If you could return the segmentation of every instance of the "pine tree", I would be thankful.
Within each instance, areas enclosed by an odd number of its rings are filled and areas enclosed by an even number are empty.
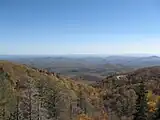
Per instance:
[[[40,110],[42,106],[41,107],[42,103],[42,99],[43,89],[43,85],[40,83],[37,84],[38,92],[37,96],[38,98],[37,97],[38,101],[37,107],[38,117],[37,115],[38,119],[36,120],[41,120],[41,110]]]
[[[57,120],[58,118],[58,112],[56,104],[57,104],[57,95],[55,90],[51,88],[48,88],[46,92],[49,91],[47,94],[47,98],[45,102],[46,105],[44,106],[46,107],[48,111],[48,116],[49,114],[48,118],[50,119],[53,118],[51,119],[56,119]]]
[[[28,88],[29,97],[28,95],[29,99],[29,120],[32,120],[32,93],[30,83],[29,85],[29,90]]]
[[[134,119],[133,117],[133,120],[147,120],[148,116],[148,111],[147,96],[147,91],[143,82],[143,80],[138,87],[136,91],[137,97],[138,97],[136,101],[136,110],[134,114],[133,115]]]
[[[80,109],[84,112],[82,113],[87,114],[87,110],[86,103],[83,92],[82,93],[82,89],[83,88],[79,87],[79,91],[78,100],[78,107],[80,107]]]
[[[8,85],[9,75],[7,73],[6,74],[2,68],[1,67],[0,74],[0,119],[5,120],[6,120],[6,110],[7,112],[6,106],[8,98],[7,97],[9,91],[8,90]]]
[[[83,95],[81,90],[80,89],[79,98],[79,105],[82,110],[83,108]]]
[[[18,93],[20,89],[19,82],[18,80],[16,83],[16,87],[15,88],[17,92],[16,101],[16,120],[19,120],[19,102],[20,104],[19,98],[19,94]]]
[[[70,115],[70,120],[74,119],[73,118],[72,111],[72,100],[70,99],[69,111]]]
[[[11,86],[12,83],[13,85],[13,83],[8,72],[7,74],[3,69],[4,68],[0,68],[0,120],[5,120],[10,119],[11,115],[13,119],[13,116],[15,105],[13,101],[14,100],[15,100],[13,96],[14,96]]]
[[[17,118],[17,114],[18,113],[15,112],[11,113],[8,119],[9,120],[16,120]]]
[[[5,87],[4,80],[5,78],[3,73],[0,74],[1,76],[1,80],[0,81],[1,83],[0,84],[1,88],[0,93],[1,91],[1,96],[0,101],[1,99],[0,105],[0,109],[1,107],[0,111],[1,115],[0,113],[0,118],[4,120],[5,118],[4,119],[5,115],[5,106],[4,102],[5,96],[4,94],[5,90],[4,85]]]

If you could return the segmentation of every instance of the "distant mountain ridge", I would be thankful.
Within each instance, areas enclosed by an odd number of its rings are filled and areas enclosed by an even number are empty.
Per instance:
[[[156,66],[160,65],[160,58],[159,56],[155,56],[139,57],[126,57],[128,56],[122,57],[123,56],[119,57],[116,56],[112,57],[111,56],[106,58],[106,62],[108,62],[112,64],[120,64],[136,68],[141,68],[151,66]]]

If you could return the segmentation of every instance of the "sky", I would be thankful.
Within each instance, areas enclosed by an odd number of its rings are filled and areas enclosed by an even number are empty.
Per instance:
[[[25,55],[53,55],[66,54],[64,55],[73,54],[104,54],[108,55],[127,54],[138,54],[142,53],[153,54],[160,54],[160,12],[160,0],[0,0],[0,54],[7,55],[12,55],[16,54]]]

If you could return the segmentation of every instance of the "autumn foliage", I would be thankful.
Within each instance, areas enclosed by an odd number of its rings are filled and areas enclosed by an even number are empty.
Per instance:
[[[148,92],[147,99],[148,97],[148,102],[149,110],[150,112],[154,112],[156,109],[157,104],[160,99],[160,96],[153,94],[153,93],[150,89]]]
[[[103,111],[101,116],[99,116],[92,118],[84,114],[80,114],[78,118],[78,120],[108,120],[108,116],[106,112]]]

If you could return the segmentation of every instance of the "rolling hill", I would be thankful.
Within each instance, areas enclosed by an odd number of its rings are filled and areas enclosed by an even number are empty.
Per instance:
[[[76,78],[73,79],[70,77],[63,76],[56,73],[47,71],[47,70],[29,67],[29,66],[6,61],[0,61],[0,112],[0,119],[19,120],[26,120],[30,119],[33,120],[37,119],[42,120],[52,120],[56,119],[61,120],[104,120],[132,120],[132,115],[135,109],[135,101],[137,97],[135,93],[136,88],[142,80],[143,80],[148,90],[153,92],[153,94],[159,96],[160,94],[160,67],[158,66],[142,68],[134,71],[128,72],[117,73],[107,76],[101,80],[93,75],[92,77],[85,74],[83,79],[79,78],[75,81]],[[90,85],[86,82],[92,81],[93,78],[97,82]]]
[[[155,66],[153,67],[148,67],[139,69],[131,72],[121,74],[116,74],[107,76],[104,80],[100,81],[97,81],[97,83],[92,85],[95,87],[100,88],[101,88],[104,94],[104,98],[105,98],[104,102],[106,110],[107,110],[110,117],[109,119],[113,118],[116,115],[119,119],[132,120],[132,114],[134,113],[135,107],[136,98],[137,98],[135,91],[136,91],[137,87],[142,80],[144,82],[146,86],[148,91],[152,91],[153,94],[159,96],[160,96],[160,66]]]
[[[105,77],[106,75],[111,74],[117,72],[126,72],[131,71],[134,69],[131,67],[129,67],[125,65],[120,64],[116,64],[108,63],[107,60],[109,58],[95,57],[57,57],[51,56],[53,57],[41,56],[14,56],[9,57],[6,57],[3,59],[18,63],[25,64],[29,66],[34,68],[45,69],[51,72],[54,72],[59,73],[66,76],[71,76],[77,77],[81,76],[82,77],[87,74],[89,77],[89,74],[92,78],[93,74],[99,78],[99,76],[101,77]]]
[[[42,120],[52,120],[56,119],[61,120],[78,120],[81,116],[87,120],[92,119],[97,119],[101,120],[107,116],[104,113],[103,105],[101,99],[98,89],[94,88],[83,83],[76,82],[66,77],[58,76],[55,74],[49,73],[45,71],[31,68],[25,65],[18,64],[6,61],[0,61],[0,82],[1,80],[0,87],[0,119],[8,120],[16,120],[14,119],[23,120],[29,120],[27,119],[33,120],[37,119]]]

